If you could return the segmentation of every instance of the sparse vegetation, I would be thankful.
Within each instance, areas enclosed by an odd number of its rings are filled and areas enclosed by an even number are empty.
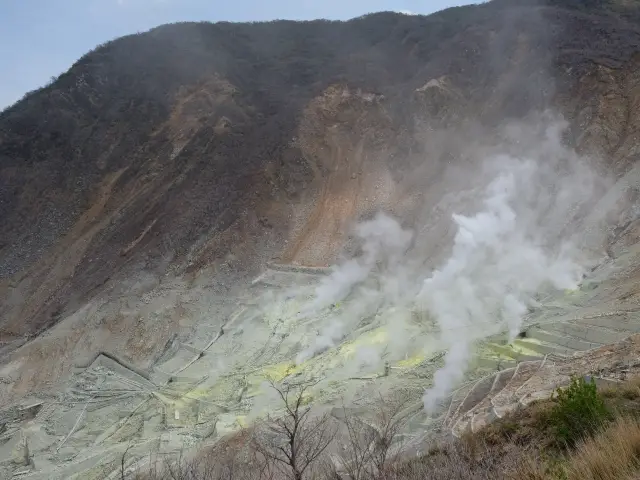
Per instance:
[[[306,395],[309,389],[309,384],[294,385],[290,384],[280,385],[271,380],[271,386],[277,393],[285,410],[282,416],[268,418],[254,429],[252,444],[253,448],[262,458],[268,472],[272,472],[278,478],[290,478],[294,480],[302,480],[311,476],[313,469],[323,458],[328,447],[333,440],[336,432],[332,418],[327,414],[314,414],[310,406],[306,404]]]
[[[592,377],[589,382],[583,377],[573,377],[568,388],[558,388],[557,393],[557,402],[550,414],[549,418],[558,440],[570,446],[599,429],[610,417],[604,401]]]
[[[343,423],[346,431],[341,442],[340,457],[341,470],[352,480],[382,479],[387,477],[392,470],[393,454],[398,451],[401,447],[398,437],[406,423],[408,413],[411,411],[406,402],[402,401],[394,401],[380,396],[377,404],[372,410],[372,416],[368,420],[348,413],[347,409],[343,407]],[[339,476],[338,471],[335,476]]]
[[[340,421],[311,411],[304,400],[308,385],[286,386],[273,384],[284,405],[284,416],[270,419],[256,429],[246,430],[189,460],[180,459],[136,478],[140,480],[272,480],[309,478],[315,480],[364,479],[393,480],[496,480],[632,480],[640,477],[640,394],[630,398],[637,388],[638,378],[599,391],[594,383],[579,377],[549,400],[536,402],[527,408],[495,422],[479,432],[445,444],[434,445],[420,456],[412,458],[398,456],[391,445],[399,445],[398,435],[407,418],[407,405],[381,396],[367,418],[344,411]],[[583,428],[575,423],[580,414],[588,423]]]

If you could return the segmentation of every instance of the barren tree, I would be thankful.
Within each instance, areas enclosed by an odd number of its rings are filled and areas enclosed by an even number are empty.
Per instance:
[[[244,455],[245,449],[231,449],[223,442],[211,448],[193,455],[185,456],[182,449],[177,458],[170,459],[166,458],[161,461],[159,466],[157,461],[151,461],[143,471],[137,471],[134,475],[130,476],[131,480],[256,480],[261,477],[256,473],[255,465],[249,462]]]
[[[302,480],[307,477],[311,467],[321,458],[332,441],[336,432],[331,418],[326,414],[313,416],[311,406],[305,405],[305,396],[312,384],[308,383],[279,385],[271,379],[270,386],[276,391],[284,406],[284,414],[279,417],[271,417],[256,427],[254,439],[254,447],[264,458],[270,464],[268,468],[275,468],[282,474],[295,480]]]
[[[209,462],[215,466],[215,475],[212,475],[206,479],[219,480],[273,480],[275,477],[272,467],[262,454],[253,448],[253,434],[251,429],[245,429],[227,438],[220,442],[209,451],[206,456]]]
[[[369,422],[363,417],[350,414],[343,405],[343,420],[346,430],[346,441],[342,451],[341,458],[344,470],[352,480],[358,480],[382,478],[391,455],[394,444],[399,448],[398,435],[406,423],[408,416],[414,409],[407,408],[407,401],[391,401],[380,396],[378,403],[373,410],[374,414]]]

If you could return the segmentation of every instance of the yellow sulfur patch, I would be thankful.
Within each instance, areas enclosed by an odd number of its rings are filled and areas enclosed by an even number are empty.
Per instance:
[[[539,352],[535,350],[527,348],[527,344],[536,344],[540,345],[542,343],[535,339],[528,338],[525,340],[519,340],[509,345],[508,346],[516,352],[522,354],[530,356],[540,356]]]
[[[501,359],[514,359],[513,353],[515,353],[509,345],[487,344],[486,347],[479,349],[479,356],[490,360]]]
[[[272,365],[268,365],[262,368],[259,373],[259,376],[272,379],[277,382],[281,381],[289,375],[300,369],[292,362],[283,363]]]
[[[420,353],[420,354],[415,355],[399,362],[397,364],[398,367],[405,368],[411,368],[417,366],[424,361],[426,357],[424,354]]]
[[[354,356],[358,348],[359,347],[367,345],[377,345],[384,344],[388,339],[388,335],[384,328],[381,327],[366,333],[354,340],[346,342],[339,348],[339,355],[344,358],[348,359]]]

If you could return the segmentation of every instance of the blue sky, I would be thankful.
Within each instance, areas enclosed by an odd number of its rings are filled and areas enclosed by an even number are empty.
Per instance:
[[[452,6],[481,2],[478,0],[409,0],[0,0],[0,105],[0,110],[20,99],[27,92],[44,85],[51,78],[67,70],[75,60],[100,43],[128,34],[147,30],[158,25],[178,21],[255,21],[279,19],[301,20],[323,18],[344,20],[367,13],[388,10],[427,14]]]

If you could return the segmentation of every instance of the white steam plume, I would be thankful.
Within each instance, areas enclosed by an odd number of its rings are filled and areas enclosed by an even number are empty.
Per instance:
[[[529,212],[525,208],[518,216],[516,204],[521,200],[528,182],[535,181],[536,165],[532,160],[512,160],[504,166],[505,170],[487,188],[483,211],[472,216],[454,215],[453,219],[458,228],[451,256],[445,264],[425,280],[418,299],[438,322],[443,347],[448,350],[443,368],[435,373],[433,387],[424,394],[425,408],[429,410],[463,379],[472,353],[474,342],[507,328],[512,340],[519,332],[529,303],[542,286],[549,284],[558,289],[575,288],[582,276],[582,269],[572,258],[567,247],[553,253],[545,250],[537,240],[538,234],[528,228]]]
[[[520,332],[524,315],[539,291],[545,287],[574,288],[582,278],[584,262],[571,240],[580,229],[579,225],[601,181],[577,154],[563,145],[562,136],[566,123],[548,115],[532,123],[513,124],[499,133],[501,145],[481,148],[476,144],[466,172],[460,168],[454,176],[455,190],[447,190],[448,183],[439,186],[442,198],[425,206],[434,218],[425,217],[416,228],[420,233],[416,238],[389,216],[381,214],[357,227],[356,235],[362,244],[361,256],[343,261],[316,289],[314,300],[302,315],[329,320],[310,345],[297,356],[302,361],[334,345],[361,324],[362,320],[382,322],[390,335],[387,344],[376,349],[388,360],[403,358],[415,344],[415,321],[393,322],[399,318],[394,312],[425,311],[435,323],[437,340],[429,338],[424,342],[437,342],[438,350],[447,350],[444,367],[435,373],[433,385],[424,395],[425,408],[429,410],[464,378],[477,341],[507,330],[512,338]],[[448,211],[457,230],[450,251],[443,250],[448,227],[440,215]],[[361,355],[370,366],[375,364],[374,349],[369,347]],[[342,299],[347,299],[341,308],[326,315],[320,313]]]
[[[296,360],[300,363],[333,346],[354,326],[354,322],[373,314],[385,304],[396,301],[406,290],[401,287],[400,280],[403,276],[401,270],[402,264],[401,260],[411,242],[413,235],[411,231],[403,229],[397,221],[383,213],[378,213],[373,219],[359,224],[355,230],[355,236],[361,243],[362,255],[348,260],[341,264],[316,287],[314,300],[310,304],[308,308],[301,312],[301,317],[317,315],[324,309],[339,302],[353,293],[354,301],[347,302],[342,310],[332,318],[330,322],[323,327],[310,346],[299,353]],[[374,272],[380,277],[376,287],[363,284]]]
[[[417,299],[420,305],[431,313],[440,328],[441,346],[448,351],[443,368],[436,372],[432,388],[424,393],[425,408],[429,410],[461,381],[467,370],[475,342],[506,329],[512,339],[520,331],[527,305],[535,303],[533,296],[544,287],[575,288],[581,279],[584,268],[580,253],[570,240],[577,229],[585,205],[592,204],[598,190],[605,182],[596,176],[585,160],[562,144],[562,135],[567,123],[546,115],[538,123],[511,125],[503,132],[505,143],[503,147],[511,155],[493,154],[484,161],[486,174],[493,178],[486,189],[482,210],[473,216],[453,215],[457,230],[451,255],[444,265],[425,279]]]
[[[309,306],[307,313],[319,311],[345,298],[351,292],[354,287],[364,281],[375,268],[387,275],[391,274],[390,270],[398,265],[403,255],[409,246],[412,238],[412,232],[403,229],[396,220],[383,213],[379,212],[372,220],[361,223],[355,228],[355,235],[362,243],[362,255],[357,258],[350,259],[343,263],[324,279],[316,289],[314,301]]]

